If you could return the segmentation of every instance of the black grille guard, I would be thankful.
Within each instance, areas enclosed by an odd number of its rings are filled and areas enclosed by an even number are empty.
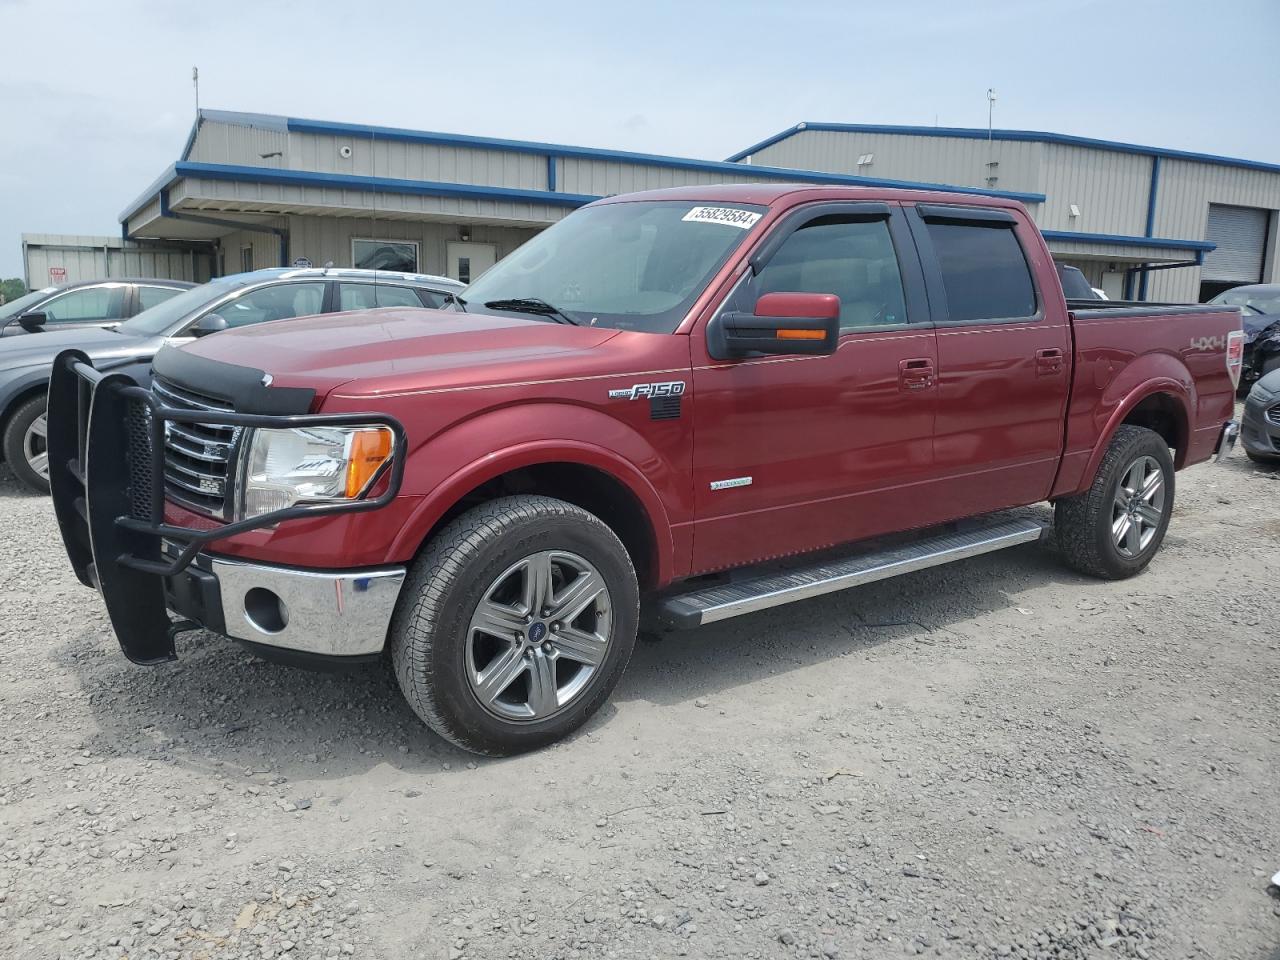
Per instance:
[[[96,369],[85,353],[68,349],[55,358],[50,381],[47,412],[50,483],[54,508],[64,546],[79,581],[101,593],[123,652],[133,663],[154,664],[175,659],[174,634],[200,626],[188,621],[171,622],[166,601],[166,580],[182,573],[208,543],[287,520],[374,510],[387,505],[400,492],[407,446],[403,426],[394,418],[380,414],[323,414],[263,415],[167,407],[129,375]],[[393,455],[378,470],[366,489],[372,491],[386,478],[386,490],[376,497],[351,501],[302,504],[203,530],[164,523],[164,422],[221,424],[244,428],[277,428],[374,424],[388,427],[394,436]],[[178,547],[176,556],[165,552],[166,541]]]

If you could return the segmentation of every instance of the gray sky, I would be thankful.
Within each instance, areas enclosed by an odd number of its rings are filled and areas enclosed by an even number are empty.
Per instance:
[[[52,0],[0,0],[0,277],[21,275],[20,233],[118,234],[117,214],[178,156],[194,118],[191,66],[200,67],[202,106],[719,159],[801,120],[986,126],[986,87],[998,90],[996,126],[1068,133],[1280,162],[1280,3],[1275,0],[1106,0],[1031,0],[783,2],[569,2],[355,3],[222,0],[215,4],[121,0],[69,3]]]

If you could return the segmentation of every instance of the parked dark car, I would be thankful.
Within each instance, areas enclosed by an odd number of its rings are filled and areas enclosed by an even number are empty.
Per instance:
[[[38,289],[0,306],[0,338],[50,330],[113,325],[162,303],[197,284],[181,280],[116,278],[81,282]]]
[[[0,340],[0,417],[3,457],[19,479],[34,490],[48,492],[48,464],[45,414],[50,367],[55,356],[65,349],[80,349],[101,367],[120,368],[135,378],[149,379],[150,360],[165,343],[182,343],[220,330],[299,316],[383,307],[440,307],[464,285],[447,278],[366,270],[328,269],[269,269],[220,278],[187,290],[119,324],[46,332],[38,336]]]
[[[1280,465],[1280,367],[1264,375],[1254,383],[1245,402],[1241,430],[1241,443],[1248,457],[1256,462]]]
[[[1227,290],[1212,299],[1209,303],[1240,307],[1242,314],[1242,324],[1245,335],[1244,362],[1241,387],[1247,390],[1250,384],[1275,370],[1280,370],[1280,284],[1252,284]]]

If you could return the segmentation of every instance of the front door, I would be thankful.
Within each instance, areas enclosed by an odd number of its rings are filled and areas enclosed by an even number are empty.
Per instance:
[[[928,498],[904,496],[901,489],[929,481],[933,472],[932,440],[936,403],[936,348],[913,244],[899,208],[883,204],[824,204],[802,207],[775,228],[788,233],[779,246],[768,237],[759,249],[774,249],[755,276],[749,267],[721,308],[751,312],[760,294],[783,291],[834,294],[840,297],[842,334],[836,354],[823,357],[764,357],[719,361],[709,358],[700,327],[692,338],[695,418],[695,494],[694,573],[806,551],[928,522]]]
[[[1053,275],[1052,263],[1032,224],[1023,216],[1008,210],[925,204],[905,208],[924,266],[938,338],[938,407],[934,444],[939,501],[946,505],[947,520],[1044,500],[1049,494],[1061,457],[1071,361],[1071,331],[1059,290],[1038,290],[1034,278]]]
[[[496,246],[491,244],[467,241],[447,242],[447,276],[466,284],[470,284],[497,261]]]

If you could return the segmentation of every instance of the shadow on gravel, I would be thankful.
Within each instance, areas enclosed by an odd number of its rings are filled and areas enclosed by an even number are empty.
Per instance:
[[[94,626],[66,638],[47,652],[59,667],[77,678],[99,730],[90,748],[103,754],[172,761],[184,766],[209,769],[224,764],[247,771],[266,771],[314,781],[356,775],[385,763],[408,773],[439,772],[442,761],[460,768],[476,758],[449,745],[429,731],[407,707],[385,663],[333,674],[317,673],[262,661],[228,640],[206,633],[184,634],[179,640],[179,661],[155,668],[134,667],[125,661],[108,630]],[[1085,585],[1091,582],[1063,568],[1052,545],[1028,545],[691,631],[666,634],[659,642],[641,640],[613,701],[643,701],[666,705],[680,704],[857,652],[901,644],[914,653],[968,641],[961,623],[1016,605],[1010,595],[1053,582]],[[606,729],[617,708],[607,704],[582,733]]]

